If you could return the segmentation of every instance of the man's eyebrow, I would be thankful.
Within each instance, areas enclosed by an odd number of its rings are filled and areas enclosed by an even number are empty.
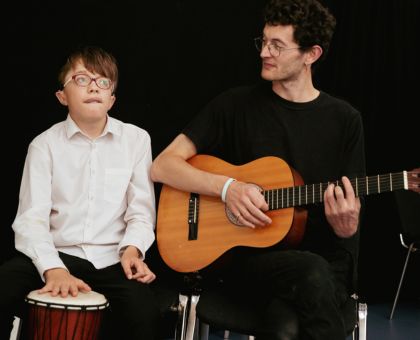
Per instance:
[[[267,39],[267,38],[264,34],[263,39],[266,40],[270,40],[268,41],[279,43],[283,45],[286,45],[286,43],[282,40],[278,38],[271,39]]]

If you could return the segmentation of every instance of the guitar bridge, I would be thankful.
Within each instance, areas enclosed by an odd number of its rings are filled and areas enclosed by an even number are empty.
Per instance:
[[[198,234],[198,227],[199,205],[199,201],[200,199],[199,194],[195,193],[191,193],[190,195],[188,213],[188,223],[189,227],[188,240],[197,240]]]

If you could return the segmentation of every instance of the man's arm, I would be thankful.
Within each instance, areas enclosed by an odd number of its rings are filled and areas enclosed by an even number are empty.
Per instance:
[[[349,179],[343,176],[342,181],[344,186],[344,190],[339,186],[332,184],[330,184],[324,194],[324,208],[327,220],[338,237],[345,238],[350,237],[356,233],[359,223],[359,219],[361,206],[360,199],[356,197],[352,186]]]
[[[183,191],[194,192],[210,196],[221,196],[223,188],[229,177],[222,175],[214,174],[195,168],[188,163],[187,160],[197,154],[197,150],[193,142],[185,134],[180,134],[174,140],[155,160],[152,165],[151,172],[151,176],[153,181],[164,183]],[[271,223],[271,219],[263,213],[268,207],[263,197],[255,186],[238,181],[234,181],[228,186],[226,194],[226,203],[231,212],[237,217],[240,223],[249,227],[262,226]]]
[[[360,222],[361,203],[360,198],[356,197],[352,186],[348,178],[345,176],[342,178],[343,188],[330,183],[324,194],[324,206],[326,217],[335,234],[339,237],[344,238],[350,237],[356,233]],[[363,123],[360,114],[357,114],[349,123],[346,130],[347,138],[346,136],[345,164],[343,168],[344,173],[356,176],[361,176],[365,174],[365,161]]]
[[[184,134],[179,134],[174,140],[153,162],[151,170],[151,177],[153,181],[167,184],[182,191],[195,192],[211,196],[219,196],[222,190],[224,184],[228,178],[227,176],[213,174],[197,169],[185,161],[197,154],[196,148],[193,142]]]

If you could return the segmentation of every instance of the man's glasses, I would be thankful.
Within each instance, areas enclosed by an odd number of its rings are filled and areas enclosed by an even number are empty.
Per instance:
[[[267,46],[270,54],[274,57],[278,57],[284,51],[297,49],[301,49],[301,47],[292,47],[288,48],[281,46],[278,45],[274,42],[270,42],[265,39],[261,37],[254,38],[254,40],[256,49],[260,52]]]
[[[74,75],[68,80],[64,83],[63,88],[71,81],[73,80],[77,86],[84,87],[86,87],[90,85],[93,80],[97,86],[102,89],[106,90],[110,89],[112,85],[112,81],[108,78],[104,77],[91,78],[91,77],[85,74],[78,74]]]

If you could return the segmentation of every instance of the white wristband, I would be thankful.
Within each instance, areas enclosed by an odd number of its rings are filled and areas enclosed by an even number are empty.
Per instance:
[[[232,182],[236,181],[237,180],[233,178],[229,178],[225,183],[222,190],[221,196],[221,200],[224,202],[226,202],[226,196],[228,188]]]

